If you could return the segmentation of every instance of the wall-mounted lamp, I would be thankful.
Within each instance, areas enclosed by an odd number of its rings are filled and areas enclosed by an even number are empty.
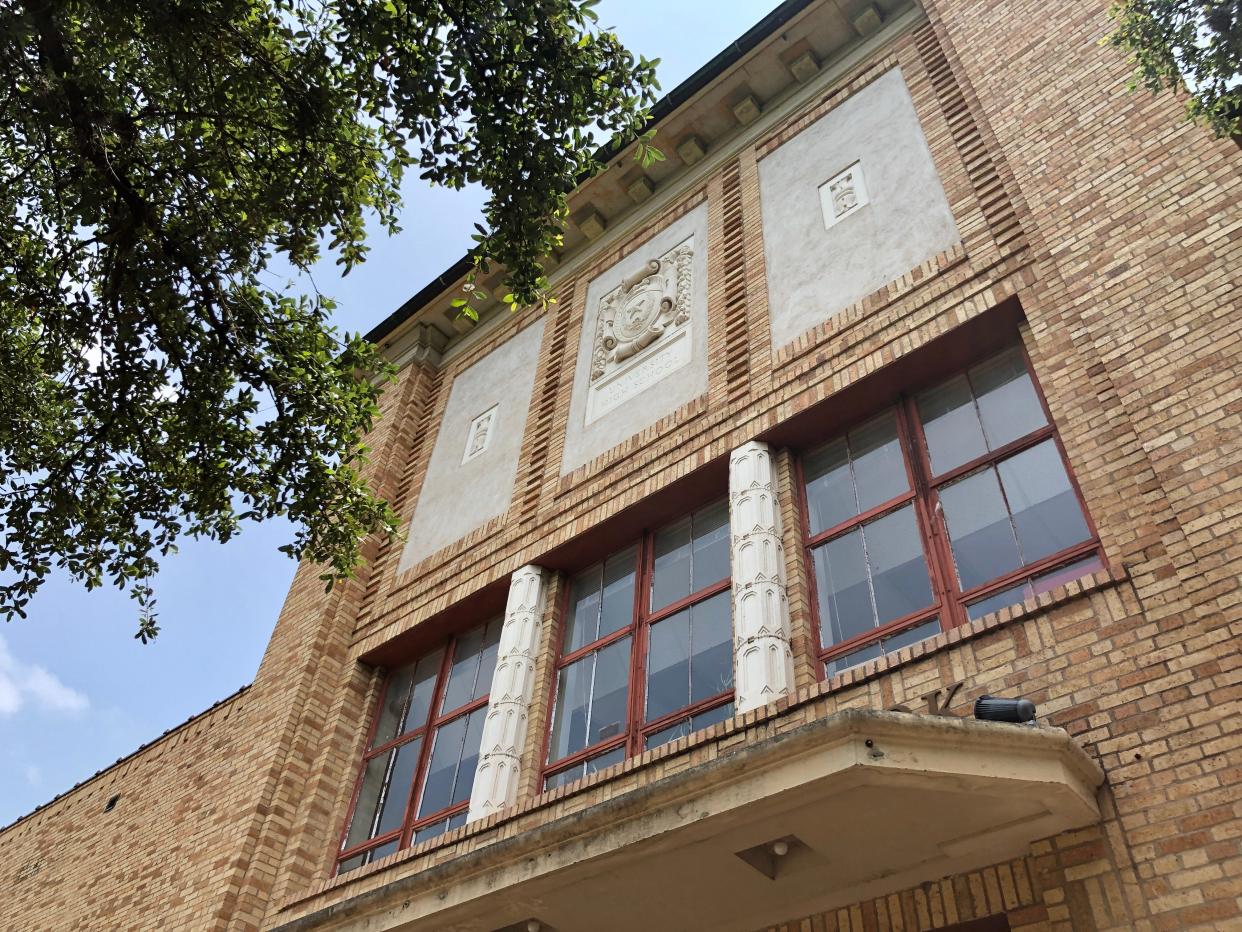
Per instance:
[[[1013,723],[1032,723],[1036,716],[1036,705],[1028,699],[1009,699],[984,695],[976,700],[974,711],[975,718],[980,720]]]

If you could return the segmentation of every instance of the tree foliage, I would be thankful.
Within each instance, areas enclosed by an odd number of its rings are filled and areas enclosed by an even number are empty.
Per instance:
[[[1190,119],[1205,121],[1220,138],[1242,134],[1242,0],[1122,0],[1110,10],[1118,28],[1105,40],[1110,44],[1128,51],[1136,68],[1133,85],[1142,84],[1154,93],[1185,87],[1189,92],[1187,111]]]
[[[537,301],[544,284],[540,262],[559,242],[568,192],[581,175],[600,169],[593,133],[640,136],[656,87],[653,62],[634,58],[613,34],[596,26],[592,0],[31,0],[0,3],[0,492],[0,615],[18,616],[55,565],[91,587],[110,582],[130,590],[144,607],[139,637],[155,634],[150,580],[182,535],[228,540],[244,521],[286,514],[297,529],[287,551],[323,563],[327,582],[353,573],[365,534],[396,532],[396,515],[369,490],[360,472],[387,367],[374,346],[330,327],[331,299],[299,292],[271,271],[279,258],[306,271],[329,249],[347,271],[366,256],[364,223],[373,214],[390,233],[398,229],[401,178],[411,168],[430,182],[457,188],[478,181],[490,192],[475,255],[506,267],[515,304]]]

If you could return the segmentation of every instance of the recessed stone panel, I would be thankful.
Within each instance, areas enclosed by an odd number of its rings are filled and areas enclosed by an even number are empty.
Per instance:
[[[589,283],[561,472],[567,472],[610,449],[704,392],[707,387],[706,251],[707,243],[707,209],[704,203],[650,239]]]
[[[401,565],[402,570],[447,546],[509,509],[534,382],[544,324],[544,320],[531,324],[454,378],[411,526]]]
[[[758,164],[773,345],[779,347],[959,241],[960,237],[900,69],[892,69],[762,159]]]

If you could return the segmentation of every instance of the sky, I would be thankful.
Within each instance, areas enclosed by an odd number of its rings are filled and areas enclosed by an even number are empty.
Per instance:
[[[36,596],[27,619],[0,625],[0,827],[8,824],[253,680],[296,566],[276,548],[292,539],[288,524],[272,521],[250,526],[226,545],[184,540],[178,554],[165,560],[156,585],[161,633],[146,646],[133,638],[137,614],[129,596],[112,589],[88,593],[69,578],[53,577]],[[412,174],[403,192],[406,205],[402,233],[392,239],[373,231],[368,261],[342,280],[329,258],[313,273],[319,289],[340,301],[335,323],[346,330],[366,332],[465,253],[485,195],[477,188],[458,192],[428,188]],[[602,26],[613,28],[633,52],[662,60],[657,75],[666,93],[725,48],[777,4],[775,0],[603,0],[597,8]]]

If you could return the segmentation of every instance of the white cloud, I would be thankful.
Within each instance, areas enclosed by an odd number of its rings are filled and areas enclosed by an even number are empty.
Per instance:
[[[24,774],[27,781],[32,787],[38,787],[42,786],[43,780],[41,769],[37,766],[32,764],[26,766],[24,770]]]
[[[63,712],[80,712],[89,708],[89,700],[85,694],[66,685],[41,665],[21,663],[9,650],[4,640],[0,636],[0,716],[9,716],[17,713],[28,701],[40,709]]]

